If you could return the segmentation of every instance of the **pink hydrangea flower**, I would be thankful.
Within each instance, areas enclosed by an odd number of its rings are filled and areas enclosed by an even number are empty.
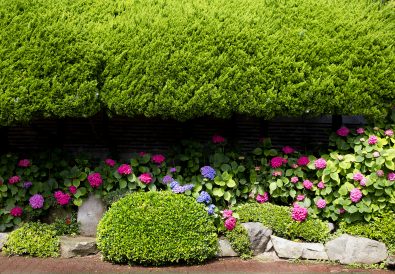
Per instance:
[[[323,199],[319,199],[318,201],[317,199],[316,206],[321,209],[325,208],[327,204],[326,202],[327,201]]]
[[[100,174],[101,173],[93,173],[89,175],[88,176],[88,181],[92,188],[96,188],[100,186],[103,182],[103,180]]]
[[[15,184],[19,182],[20,182],[20,177],[18,176],[13,176],[8,179],[9,184]]]
[[[24,168],[31,166],[31,164],[30,160],[26,159],[23,159],[19,161],[18,164],[19,167],[26,167]]]
[[[150,173],[144,173],[140,175],[139,178],[140,181],[146,184],[148,184],[152,182],[152,177]]]
[[[302,201],[306,198],[305,197],[304,195],[297,195],[297,199],[296,197],[297,201]]]
[[[105,164],[111,167],[112,167],[116,164],[115,160],[109,158],[105,160]]]
[[[363,174],[362,174],[358,172],[359,173],[357,173],[353,175],[353,179],[356,181],[360,181],[364,178]]]
[[[255,171],[260,171],[261,170],[261,166],[256,166],[255,169]]]
[[[264,203],[268,201],[269,200],[269,196],[267,192],[264,192],[262,195],[260,194],[257,195],[256,200],[259,203]]]
[[[286,146],[282,148],[283,153],[287,154],[291,154],[295,152],[295,149],[289,146]]]
[[[70,201],[71,198],[69,194],[68,193],[64,193],[61,191],[57,191],[54,193],[54,197],[56,198],[58,204],[62,206],[67,205]]]
[[[294,176],[290,178],[292,179],[290,181],[293,183],[297,183],[299,181],[298,177]]]
[[[309,158],[306,156],[302,156],[297,160],[297,164],[300,166],[305,166],[309,164],[310,162]]]
[[[276,176],[274,177],[281,176],[282,175],[282,171],[274,171],[272,174],[272,176]]]
[[[366,186],[367,180],[365,177],[360,180],[360,185],[362,186]]]
[[[21,207],[17,206],[15,207],[10,210],[10,214],[14,217],[18,217],[22,216],[23,212],[23,209]]]
[[[160,154],[155,154],[157,155],[153,155],[151,159],[152,161],[153,162],[157,164],[162,164],[165,160],[166,159],[164,155]]]
[[[288,163],[288,159],[284,158],[282,160],[283,164],[287,164]]]
[[[297,164],[293,164],[292,163],[291,168],[295,169],[299,167]]]
[[[384,171],[383,170],[379,170],[377,171],[376,172],[377,176],[382,177],[384,176]]]
[[[38,209],[43,207],[44,203],[44,199],[42,195],[40,194],[36,194],[32,196],[31,196],[29,200],[29,202],[30,206],[34,209]]]
[[[350,198],[352,202],[356,203],[360,201],[362,197],[362,192],[357,188],[355,188],[350,191]]]
[[[293,208],[292,211],[292,216],[293,220],[301,222],[305,220],[306,220],[307,216],[308,216],[308,212],[307,208],[302,207],[295,203]]]
[[[73,186],[70,186],[69,188],[69,192],[73,194],[76,194],[77,192],[77,187]]]
[[[316,168],[319,169],[325,169],[327,164],[325,159],[321,158],[320,158],[316,160],[315,161],[314,163]]]
[[[344,137],[348,136],[350,132],[350,131],[346,126],[345,128],[344,126],[340,128],[336,131],[337,135]]]
[[[128,175],[132,173],[132,167],[131,169],[130,165],[126,164],[122,164],[117,170],[117,172],[121,175]]]
[[[223,143],[225,142],[225,138],[219,135],[215,135],[213,136],[212,137],[212,141],[214,144],[218,144]]]
[[[389,137],[392,137],[394,134],[393,130],[389,129],[387,130],[386,130],[384,134]]]
[[[304,180],[303,183],[304,188],[305,188],[309,190],[311,190],[313,186],[313,183],[312,182],[308,180]]]
[[[343,214],[347,211],[343,208],[340,208],[339,211],[340,214]]]
[[[377,136],[373,135],[371,135],[370,137],[369,135],[368,143],[369,145],[373,145],[377,143],[378,139]]]
[[[281,157],[275,157],[271,159],[270,164],[272,168],[278,168],[282,166],[283,162],[283,158]]]
[[[376,158],[380,157],[380,153],[378,151],[374,151],[376,152],[373,152],[373,157]]]
[[[222,214],[224,218],[228,218],[232,216],[233,215],[233,211],[231,210],[223,210],[223,214]]]
[[[390,181],[395,181],[395,173],[393,172],[392,172],[387,175],[387,179]]]
[[[325,185],[323,181],[320,181],[317,186],[319,189],[324,189],[325,187]]]
[[[230,231],[234,229],[236,225],[237,221],[236,218],[235,218],[231,216],[230,218],[229,216],[229,218],[225,220],[225,228]]]
[[[358,128],[357,130],[356,128],[356,133],[361,135],[362,134],[366,133],[365,132],[364,128]]]

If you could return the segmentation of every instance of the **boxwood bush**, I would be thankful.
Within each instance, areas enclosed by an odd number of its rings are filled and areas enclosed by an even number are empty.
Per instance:
[[[126,196],[113,204],[98,225],[97,239],[99,248],[102,252],[104,259],[118,263],[133,263],[147,265],[165,265],[177,263],[199,263],[215,255],[218,247],[216,229],[212,220],[205,210],[203,205],[198,203],[189,196],[164,191],[158,192],[134,193]]]
[[[251,244],[247,230],[241,225],[237,224],[235,228],[233,230],[227,231],[225,232],[225,236],[229,241],[232,247],[237,254],[243,259],[247,259],[252,257],[253,253],[251,249]]]
[[[57,232],[53,226],[51,225],[40,223],[31,223],[26,223],[22,226],[14,231],[10,233],[9,237],[6,243],[3,248],[4,252],[9,255],[28,255],[36,257],[59,257],[59,239],[57,236]]]
[[[263,204],[253,203],[248,203],[238,207],[236,211],[239,214],[241,222],[261,222],[263,225],[272,229],[276,235],[293,240],[298,239],[302,239],[311,242],[324,242],[329,236],[329,230],[327,222],[322,221],[318,219],[310,218],[302,222],[295,222],[291,216],[291,211],[289,207],[275,205],[268,203]]]

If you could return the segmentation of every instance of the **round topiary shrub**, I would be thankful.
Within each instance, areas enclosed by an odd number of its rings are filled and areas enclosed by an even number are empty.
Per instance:
[[[204,205],[197,203],[192,197],[166,192],[157,192],[134,193],[127,196],[114,203],[99,223],[97,234],[98,247],[102,252],[104,259],[118,263],[134,263],[146,265],[166,265],[176,263],[194,263],[201,262],[215,255],[218,246],[215,226],[205,210]]]

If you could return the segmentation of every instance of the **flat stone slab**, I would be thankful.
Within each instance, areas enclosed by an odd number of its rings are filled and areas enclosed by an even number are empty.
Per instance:
[[[79,256],[79,257],[91,255],[95,254],[99,252],[96,245],[96,239],[93,237],[70,237],[64,236],[59,239],[61,240],[60,241],[61,257],[68,258],[70,258]]]
[[[360,237],[356,237],[346,234],[344,234],[339,237],[328,242],[325,246],[329,259],[334,261],[338,261],[343,264],[350,264],[354,263],[371,264],[378,263],[386,260],[388,256],[387,248],[383,243],[373,240],[366,238]]]
[[[321,260],[329,260],[323,244],[317,243],[310,243],[296,242],[288,240],[278,237],[271,235],[271,241],[273,245],[274,250],[280,258],[291,259],[300,259]]]
[[[10,233],[0,233],[0,251],[1,251],[4,245],[8,238],[9,234]]]
[[[277,255],[275,251],[268,251],[270,252],[265,252],[258,255],[254,257],[254,259],[265,262],[270,262],[281,261],[281,260]]]
[[[220,238],[218,242],[219,246],[219,251],[218,249],[217,257],[235,257],[239,255],[233,250],[230,243],[227,239],[223,238]]]
[[[263,226],[261,223],[257,222],[248,222],[246,223],[242,223],[243,227],[247,230],[249,237],[251,245],[250,246],[252,251],[255,256],[264,252],[272,234],[272,230],[268,228]]]

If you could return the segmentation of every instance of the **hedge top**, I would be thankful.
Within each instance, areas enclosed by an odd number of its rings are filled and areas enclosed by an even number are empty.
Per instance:
[[[395,103],[395,14],[392,2],[349,0],[289,0],[285,1],[231,0],[116,0],[3,0],[0,4],[0,126],[29,120],[34,117],[84,117],[93,115],[103,108],[111,114],[134,116],[138,115],[167,117],[184,120],[205,115],[225,118],[237,113],[268,118],[278,115],[360,114],[377,118],[383,117]]]

